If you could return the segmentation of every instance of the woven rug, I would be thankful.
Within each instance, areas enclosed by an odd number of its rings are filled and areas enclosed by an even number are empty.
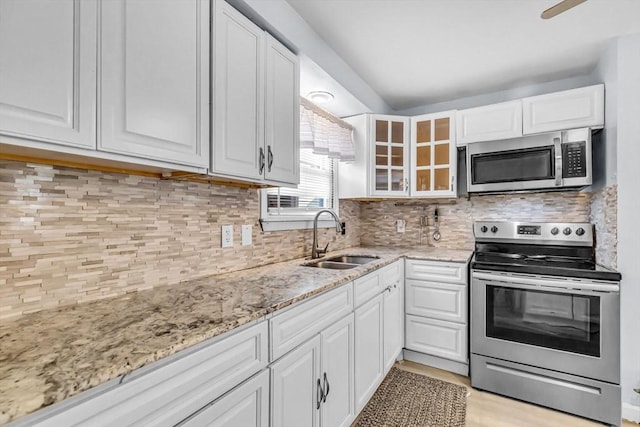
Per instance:
[[[352,427],[393,427],[465,427],[467,389],[465,387],[436,379],[426,376],[404,371],[393,367],[364,409]]]

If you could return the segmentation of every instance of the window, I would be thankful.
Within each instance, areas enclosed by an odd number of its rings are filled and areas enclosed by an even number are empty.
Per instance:
[[[297,189],[284,187],[266,189],[261,191],[261,221],[264,231],[311,228],[314,216],[321,209],[329,208],[338,213],[337,183],[337,161],[322,154],[314,154],[312,148],[300,148],[300,183]],[[320,227],[331,227],[336,226],[327,214],[326,220],[318,222]]]
[[[352,161],[356,158],[352,134],[352,126],[304,98],[300,98],[300,183],[297,188],[287,188],[283,187],[261,190],[261,224],[264,231],[312,228],[315,214],[322,209],[331,209],[338,215],[337,181],[338,161]],[[319,227],[335,227],[333,219],[328,215],[320,217]]]

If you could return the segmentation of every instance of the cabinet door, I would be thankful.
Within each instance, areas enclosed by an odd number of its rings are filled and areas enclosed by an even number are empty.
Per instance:
[[[373,115],[371,119],[371,126],[369,142],[372,162],[371,169],[371,194],[375,196],[408,196],[409,184],[409,178],[408,174],[409,168],[408,160],[409,156],[409,121],[406,117],[395,116]]]
[[[265,83],[266,87],[265,110],[265,140],[267,156],[265,178],[269,180],[298,185],[299,181],[299,119],[300,115],[299,86],[299,65],[297,56],[290,51],[271,36],[266,33],[266,70]]]
[[[26,1],[22,0],[1,0],[0,8],[0,134],[87,148],[96,148],[96,49],[97,9],[95,0]]]
[[[356,414],[364,407],[384,377],[383,344],[383,296],[379,295],[372,300],[355,311],[355,382],[356,404]]]
[[[326,398],[321,406],[321,426],[326,427],[348,427],[355,418],[354,369],[354,315],[350,314],[321,333],[321,356],[322,374],[321,379]]]
[[[417,116],[411,118],[411,159],[411,195],[425,197],[456,197],[457,191],[455,182],[457,170],[457,150],[455,142],[455,112],[441,113]]]
[[[319,425],[319,409],[321,405],[320,380],[320,336],[316,337],[294,350],[271,366],[271,408],[272,426],[289,427],[315,427]]]
[[[269,371],[265,370],[241,385],[211,405],[191,417],[180,425],[190,427],[203,427],[207,426],[218,427],[269,427]]]
[[[508,139],[522,136],[522,100],[507,102],[463,110],[456,112],[456,141],[457,145],[464,145],[474,142]]]
[[[467,319],[467,287],[459,284],[441,283],[406,279],[406,313],[409,314],[462,323],[466,323]]]
[[[468,363],[467,339],[467,325],[409,315],[406,315],[406,348],[412,350],[431,355],[464,363]]]
[[[100,150],[194,166],[208,167],[209,139],[208,113],[209,81],[209,2],[205,0],[158,0],[151,2],[144,0],[110,0],[101,2],[100,96],[101,118],[98,146]]]
[[[604,84],[592,86],[542,95],[523,99],[523,131],[524,135],[583,127],[601,128],[604,124]]]
[[[264,145],[264,55],[265,32],[232,7],[225,0],[214,1],[213,35],[214,57],[213,117],[212,166],[213,172],[252,179],[261,179],[263,175],[263,165],[266,160]],[[287,133],[286,127],[278,130]]]
[[[402,308],[403,304],[402,298],[401,287],[398,282],[392,284],[390,289],[384,293],[384,331],[383,335],[384,343],[384,370],[385,374],[389,371],[394,364],[398,355],[401,350],[402,346],[404,315]]]

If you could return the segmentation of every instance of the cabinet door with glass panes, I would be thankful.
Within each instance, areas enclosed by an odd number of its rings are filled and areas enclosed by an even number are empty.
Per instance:
[[[371,196],[409,196],[409,121],[407,117],[381,115],[371,115],[371,122],[372,129],[369,143],[373,145],[372,150],[373,156],[372,163]]]
[[[457,151],[455,137],[455,111],[445,112],[411,117],[411,197],[457,197],[456,183]]]

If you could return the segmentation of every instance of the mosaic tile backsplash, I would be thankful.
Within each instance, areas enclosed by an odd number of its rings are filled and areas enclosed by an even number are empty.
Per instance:
[[[258,190],[218,185],[165,180],[147,177],[0,160],[0,318],[13,317],[47,308],[86,302],[159,286],[175,284],[208,275],[239,270],[305,256],[311,253],[312,235],[310,230],[262,232],[258,220],[260,215]],[[359,202],[345,201],[340,206],[340,217],[346,224],[346,236],[336,235],[335,228],[319,230],[319,242],[323,245],[330,241],[333,250],[359,245]],[[225,224],[234,224],[234,247],[221,249],[221,227]],[[253,246],[240,246],[241,224],[253,224]]]
[[[259,191],[219,185],[194,183],[46,165],[0,160],[0,318],[7,318],[58,306],[77,304],[160,286],[171,285],[213,274],[235,271],[306,256],[311,252],[312,234],[310,230],[262,232],[259,225]],[[450,249],[473,249],[472,223],[477,220],[579,221],[592,222],[596,225],[598,263],[616,268],[617,190],[615,186],[589,193],[572,192],[475,196],[453,200],[417,200],[362,202],[341,200],[339,217],[348,224],[346,236],[336,235],[334,228],[320,230],[319,241],[334,250],[361,245],[390,246],[425,245]],[[234,248],[221,248],[221,225],[234,224]],[[240,246],[241,224],[253,224],[253,246]],[[439,209],[440,242],[433,241],[435,206]],[[397,233],[395,220],[406,220],[405,233]],[[427,226],[420,227],[420,216],[426,216]]]
[[[617,190],[615,186],[592,192],[556,192],[523,194],[479,195],[453,200],[429,200],[361,202],[360,219],[361,245],[378,245],[401,246],[413,244],[422,244],[450,249],[474,249],[474,240],[472,229],[473,222],[478,220],[527,221],[549,222],[553,221],[576,222],[591,222],[595,224],[597,241],[596,250],[597,261],[603,265],[615,268],[617,235],[616,234]],[[439,230],[442,238],[437,242],[432,238],[435,230],[434,213],[436,206],[439,212]],[[396,220],[405,220],[405,232],[399,234],[396,230]],[[427,226],[420,227],[420,216],[426,216]]]

